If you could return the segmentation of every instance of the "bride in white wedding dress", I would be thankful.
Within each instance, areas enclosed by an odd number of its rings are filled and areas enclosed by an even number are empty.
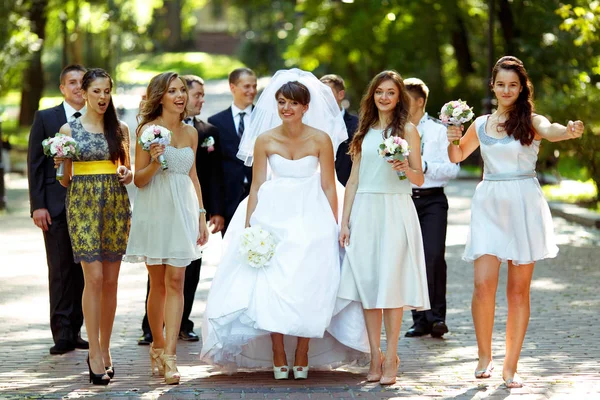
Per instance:
[[[293,352],[293,371],[295,379],[306,379],[309,367],[326,368],[335,367],[361,359],[368,359],[369,348],[361,304],[336,298],[340,277],[340,258],[338,241],[338,198],[334,168],[335,149],[347,136],[344,123],[330,88],[308,72],[294,69],[278,72],[259,100],[237,155],[253,166],[253,181],[249,197],[238,206],[224,239],[223,257],[212,283],[204,315],[202,360],[231,372],[239,368],[273,368],[275,379],[288,379],[289,371],[288,355]],[[245,263],[238,252],[242,232],[246,226],[259,226],[275,237],[278,244],[269,265],[256,269]]]

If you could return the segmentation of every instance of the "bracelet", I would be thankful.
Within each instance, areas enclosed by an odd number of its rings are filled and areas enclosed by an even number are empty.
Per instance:
[[[428,165],[427,161],[424,161],[425,165],[425,167],[423,171],[423,175],[424,174],[426,173],[428,169]]]
[[[200,214],[205,213],[206,215],[206,209],[202,208],[199,208],[199,212]]]

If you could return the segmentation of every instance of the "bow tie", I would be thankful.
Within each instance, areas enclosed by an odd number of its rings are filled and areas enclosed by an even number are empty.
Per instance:
[[[188,118],[184,118],[183,122],[188,125],[193,125],[193,118],[191,117],[186,117]]]

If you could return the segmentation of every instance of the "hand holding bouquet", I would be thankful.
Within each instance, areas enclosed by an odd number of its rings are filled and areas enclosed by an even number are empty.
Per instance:
[[[268,264],[274,253],[276,244],[274,238],[268,231],[264,230],[259,226],[253,226],[247,228],[243,231],[239,251],[249,265],[254,268],[261,268]]]
[[[172,132],[162,126],[158,125],[149,125],[141,134],[138,140],[139,143],[145,151],[149,151],[152,144],[166,145],[170,144]],[[163,170],[169,169],[163,154],[162,154],[157,158]]]
[[[79,150],[77,142],[70,136],[59,133],[56,133],[54,137],[48,138],[42,141],[43,152],[46,156],[60,158],[71,158],[79,154]],[[56,179],[61,180],[64,175],[64,163],[61,161],[57,169]]]
[[[382,144],[380,144],[378,152],[380,156],[384,158],[388,161],[398,160],[403,161],[409,156],[410,152],[410,148],[408,142],[404,139],[400,137],[396,136],[391,136],[386,138]],[[400,180],[404,180],[407,179],[405,173],[401,171],[397,171],[397,174]]]
[[[444,124],[448,125],[452,125],[459,126],[469,121],[473,118],[474,114],[471,107],[470,108],[466,102],[459,99],[460,100],[454,100],[446,103],[442,108],[439,115],[440,119]],[[459,141],[455,140],[452,144],[459,145]]]

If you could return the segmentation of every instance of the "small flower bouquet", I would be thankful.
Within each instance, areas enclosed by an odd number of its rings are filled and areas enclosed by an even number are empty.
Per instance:
[[[204,148],[206,148],[209,153],[215,150],[214,148],[215,142],[215,138],[214,140],[213,136],[209,136],[201,143],[201,147]]]
[[[151,144],[155,144],[166,145],[170,144],[172,132],[162,126],[158,125],[149,125],[141,134],[138,140],[139,143],[145,151],[149,151]],[[157,157],[162,169],[164,170],[168,169],[167,161],[164,157],[164,153]]]
[[[382,144],[380,144],[378,152],[380,156],[384,158],[389,161],[396,160],[402,161],[406,159],[410,153],[410,148],[408,142],[404,139],[400,137],[396,136],[391,136],[386,138]],[[405,173],[401,171],[397,171],[397,174],[400,180],[404,180],[407,179]]]
[[[49,157],[72,158],[80,153],[77,142],[70,136],[59,133],[56,133],[54,137],[50,137],[42,141],[42,145],[44,154]],[[64,163],[61,162],[57,169],[56,176],[56,180],[61,180],[64,175]]]
[[[446,103],[442,108],[439,115],[440,119],[444,124],[448,125],[452,125],[459,126],[469,121],[473,118],[474,114],[471,107],[470,108],[466,102],[459,99],[460,100],[454,100]],[[459,145],[459,141],[455,140],[452,144]]]
[[[274,253],[276,245],[275,239],[268,231],[264,230],[259,226],[254,226],[246,228],[243,232],[240,245],[239,252],[247,263],[254,268],[261,268],[268,264]]]

